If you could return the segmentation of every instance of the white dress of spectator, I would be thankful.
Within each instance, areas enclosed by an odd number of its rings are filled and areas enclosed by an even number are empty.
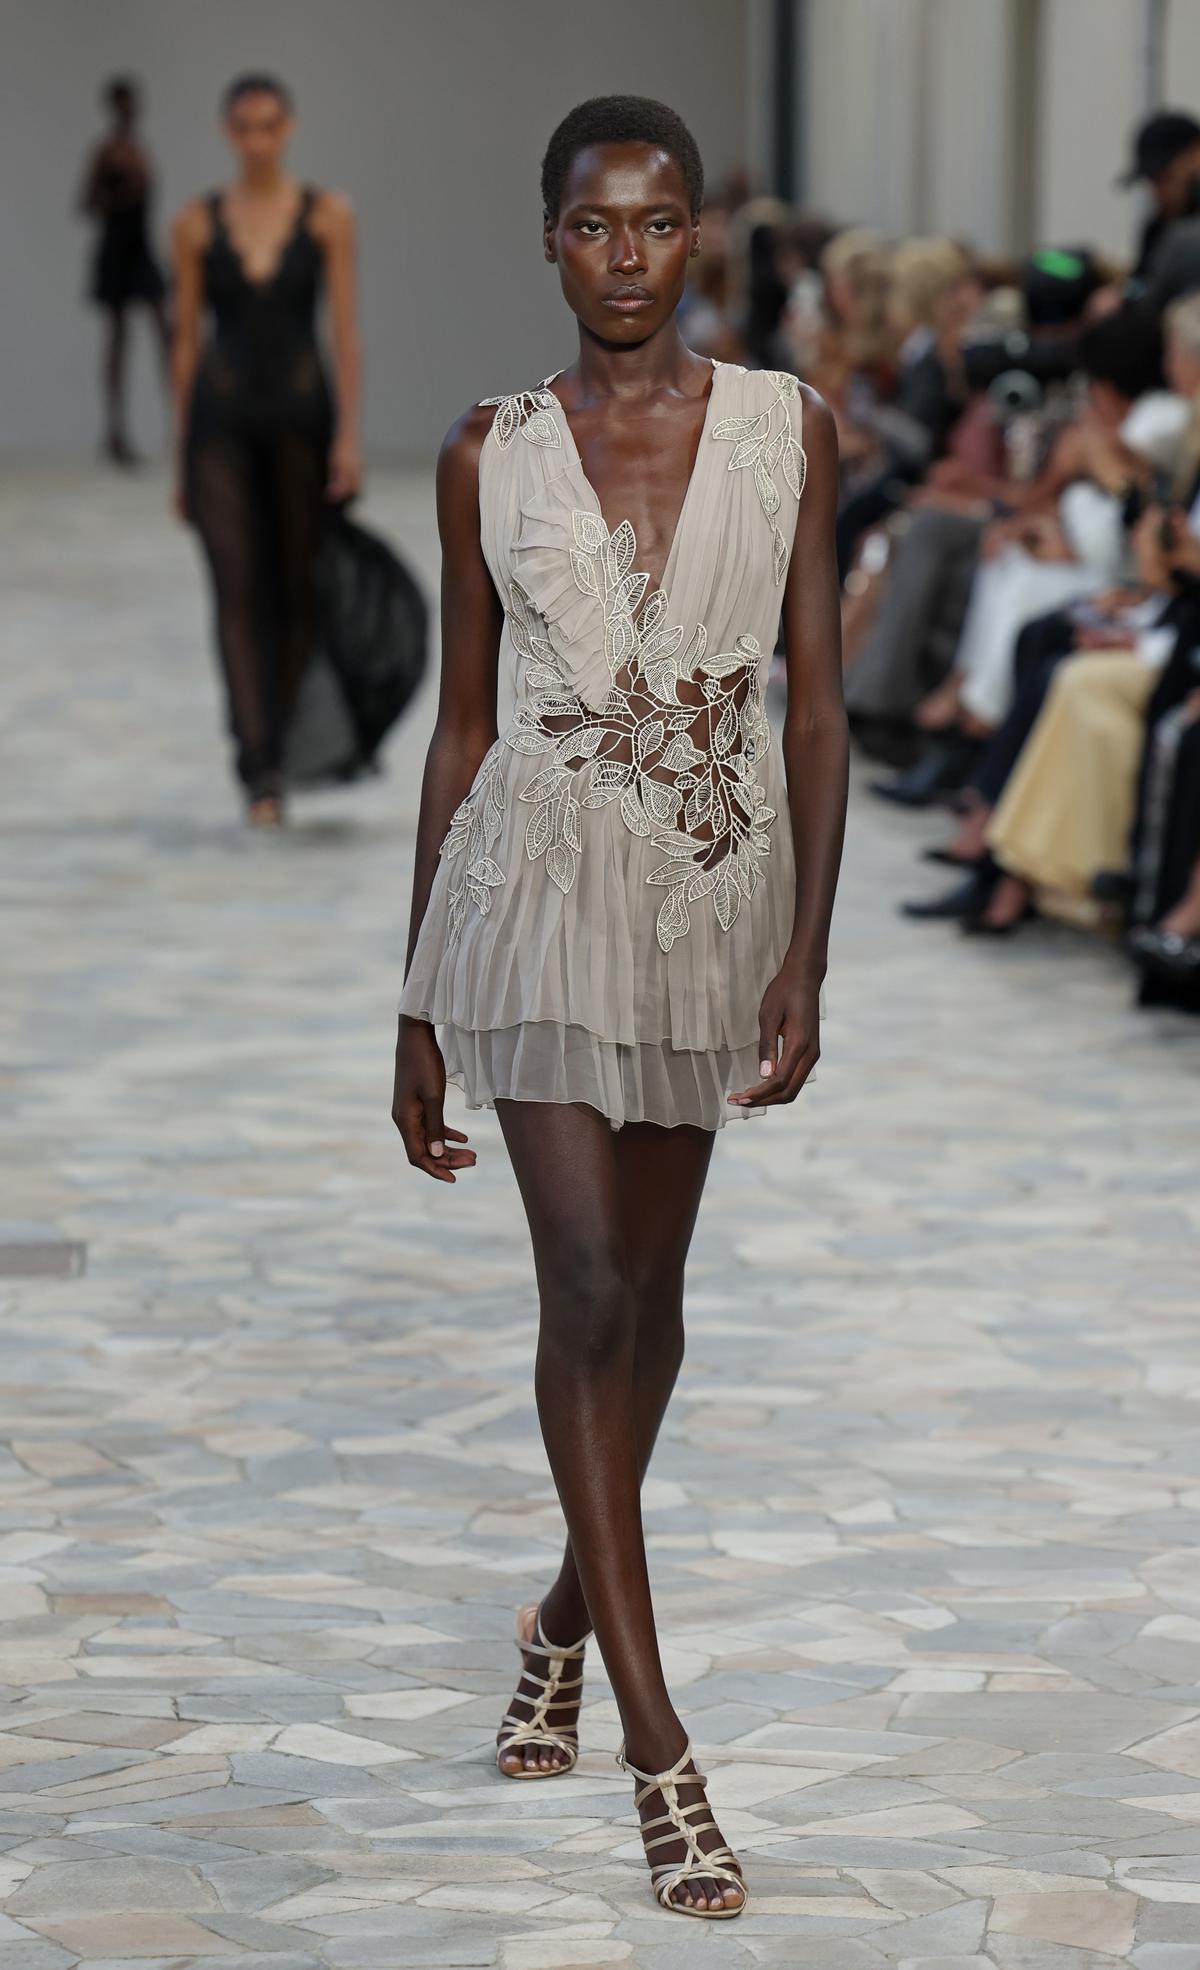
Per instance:
[[[1058,501],[1058,518],[1075,557],[1070,560],[1038,560],[1021,545],[1011,545],[977,570],[954,668],[962,678],[961,702],[968,711],[989,727],[998,728],[1009,708],[1013,687],[1013,662],[1017,637],[1026,622],[1125,580],[1130,571],[1121,499],[1084,480],[1065,488]],[[1159,473],[1170,473],[1194,410],[1188,399],[1170,392],[1152,390],[1137,400],[1120,426],[1120,438]]]

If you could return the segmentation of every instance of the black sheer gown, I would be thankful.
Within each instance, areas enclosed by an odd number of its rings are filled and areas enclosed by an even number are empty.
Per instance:
[[[199,533],[211,573],[216,629],[238,775],[250,800],[279,794],[284,784],[287,732],[313,645],[315,563],[324,512],[334,406],[317,339],[316,320],[323,279],[323,256],[309,224],[316,193],[305,188],[296,224],[272,276],[250,280],[227,232],[219,194],[210,196],[211,237],[204,263],[204,291],[212,329],[196,372],[185,447],[185,480],[189,517]]]

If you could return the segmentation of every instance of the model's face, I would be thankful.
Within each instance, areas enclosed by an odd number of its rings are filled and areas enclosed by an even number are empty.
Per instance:
[[[689,258],[699,253],[699,226],[692,216],[682,170],[669,154],[645,143],[617,143],[592,146],[577,154],[566,180],[557,221],[544,223],[544,246],[547,259],[558,265],[564,297],[583,327],[602,340],[622,347],[642,342],[671,318],[683,295]]]
[[[276,95],[266,90],[253,92],[239,97],[225,118],[225,129],[228,140],[243,169],[251,173],[261,173],[279,168],[293,132],[294,118]]]

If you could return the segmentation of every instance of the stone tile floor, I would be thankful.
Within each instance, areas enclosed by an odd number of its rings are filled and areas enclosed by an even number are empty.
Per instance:
[[[3,1244],[86,1245],[86,1272],[29,1267],[2,1291],[0,1970],[237,1963],[264,1970],[819,1965],[821,1970],[1200,1970],[1200,1368],[1196,1244],[1200,1032],[1183,1020],[1135,1015],[1117,955],[1052,928],[996,950],[898,921],[887,905],[937,826],[855,800],[819,1082],[792,1112],[724,1132],[690,1272],[690,1356],[645,1500],[657,1595],[673,1680],[755,1894],[738,1924],[685,1928],[650,1903],[602,1672],[591,1663],[580,1769],[552,1786],[504,1786],[491,1769],[491,1738],[512,1683],[511,1609],[551,1574],[560,1525],[529,1396],[535,1301],[527,1242],[493,1119],[474,1118],[481,1167],[451,1193],[410,1177],[387,1122],[389,1061],[427,691],[375,785],[302,803],[285,839],[247,839],[223,774],[203,601],[189,541],[166,521],[158,483],[48,474],[10,481],[0,508],[8,651],[3,680]],[[395,474],[375,487],[372,509],[433,567],[428,482]]]

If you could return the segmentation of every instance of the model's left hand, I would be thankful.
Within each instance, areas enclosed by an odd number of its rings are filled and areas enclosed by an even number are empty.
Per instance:
[[[778,1105],[794,1101],[819,1059],[819,981],[785,965],[769,985],[761,1003],[759,1022],[760,1082],[728,1097],[731,1104],[746,1106]]]
[[[362,457],[357,441],[340,437],[335,440],[331,450],[326,495],[330,501],[336,503],[350,499],[360,491],[363,477]]]

